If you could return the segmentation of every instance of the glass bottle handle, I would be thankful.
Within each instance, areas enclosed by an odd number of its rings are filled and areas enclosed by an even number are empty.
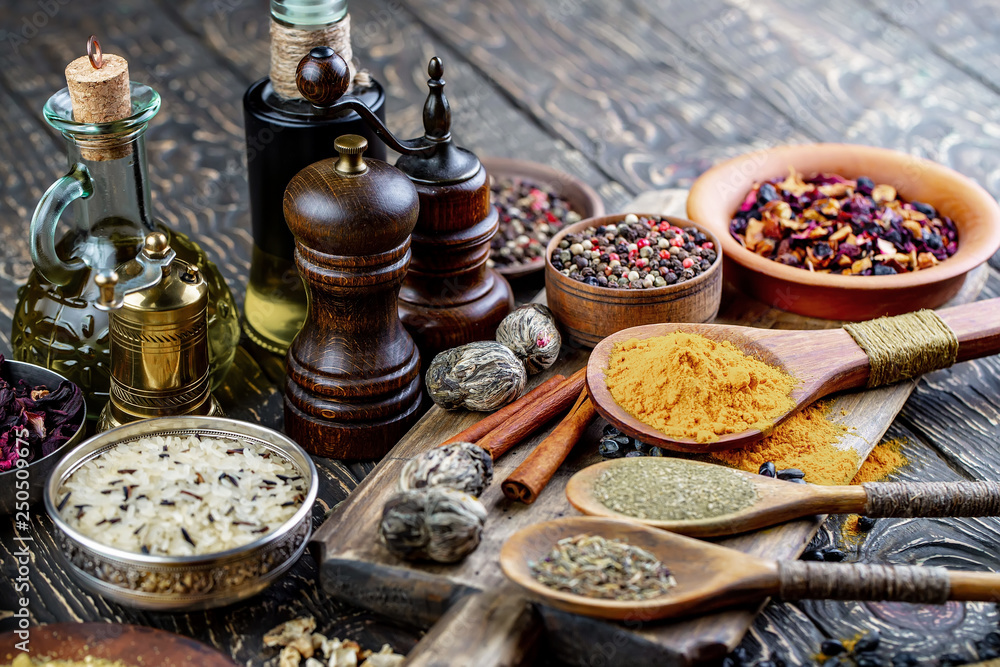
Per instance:
[[[86,264],[80,259],[73,259],[65,263],[56,253],[56,228],[62,213],[70,203],[77,199],[90,197],[93,193],[93,182],[85,165],[77,162],[70,171],[51,185],[41,198],[36,208],[30,224],[30,250],[33,264],[46,280],[56,285],[65,285],[69,283],[74,273],[84,268]]]

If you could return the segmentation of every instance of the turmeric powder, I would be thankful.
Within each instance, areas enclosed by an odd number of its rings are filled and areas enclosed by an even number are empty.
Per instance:
[[[666,335],[643,339],[631,339],[614,345],[605,378],[613,399],[634,417],[672,438],[694,440],[701,443],[716,441],[721,435],[771,427],[773,421],[795,407],[790,395],[795,382],[793,378],[781,370],[745,354],[729,341],[715,341],[696,334],[676,332]]]
[[[907,459],[901,450],[906,440],[891,439],[882,442],[874,448],[851,481],[851,485],[860,485],[868,482],[881,481],[894,471],[908,463]]]
[[[858,470],[858,454],[854,449],[837,447],[836,443],[847,430],[845,426],[836,423],[827,418],[829,404],[822,403],[809,406],[776,427],[770,435],[757,442],[740,448],[712,453],[712,458],[733,467],[756,473],[764,462],[772,461],[777,469],[798,468],[806,473],[806,481],[817,484],[830,485],[847,484]]]

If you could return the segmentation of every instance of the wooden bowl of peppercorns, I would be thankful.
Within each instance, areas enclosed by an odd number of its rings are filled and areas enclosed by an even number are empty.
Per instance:
[[[651,214],[618,214],[587,219],[565,228],[552,238],[546,250],[545,274],[547,302],[569,339],[586,347],[593,347],[604,338],[625,328],[664,322],[704,323],[713,320],[719,309],[722,287],[721,255],[718,237],[705,227],[685,219]]]
[[[686,214],[721,237],[727,280],[755,298],[782,309],[816,318],[855,321],[941,306],[958,293],[970,271],[987,261],[1000,247],[1000,208],[993,196],[969,178],[945,166],[905,153],[876,147],[842,144],[810,144],[779,147],[744,155],[719,164],[702,175],[691,188]],[[784,238],[770,240],[766,229],[751,240],[751,233],[775,220],[776,207],[789,205],[792,216],[777,220]],[[807,190],[821,180],[833,190],[820,192],[824,199]],[[805,215],[818,222],[814,228]]]

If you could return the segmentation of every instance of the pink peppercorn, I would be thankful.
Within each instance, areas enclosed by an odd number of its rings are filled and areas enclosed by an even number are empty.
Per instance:
[[[620,256],[616,253],[610,253],[609,256],[610,261],[620,261]]]
[[[641,238],[636,241],[636,246],[640,249],[644,247],[646,247],[650,245],[650,241],[646,238]]]
[[[685,268],[690,268],[694,265],[694,261],[692,258],[688,257],[689,258],[685,258],[682,262],[682,266]]]
[[[702,244],[703,248],[707,250],[713,250],[715,245],[711,242],[707,241]]]
[[[648,265],[648,259],[646,258],[638,258],[635,263],[637,267],[644,267]]]
[[[664,249],[661,249],[659,253],[659,257],[662,259],[669,259],[670,255],[668,250]]]
[[[669,241],[671,245],[676,247],[680,247],[684,245],[684,240],[679,234]]]

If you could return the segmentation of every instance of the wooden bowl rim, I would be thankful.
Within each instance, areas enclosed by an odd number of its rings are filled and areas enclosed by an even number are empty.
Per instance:
[[[649,213],[633,213],[640,217],[660,218],[680,227],[691,226],[703,233],[713,242],[717,257],[708,270],[689,280],[664,286],[638,290],[609,289],[605,287],[595,286],[571,279],[555,269],[551,262],[551,254],[566,235],[580,231],[589,227],[594,227],[622,221],[630,212],[589,218],[564,228],[550,240],[545,253],[545,272],[561,283],[596,297],[602,302],[606,296],[631,295],[637,300],[644,296],[659,296],[694,288],[711,279],[722,269],[723,251],[717,234],[705,225],[681,217]]]
[[[523,178],[540,182],[549,186],[559,195],[565,198],[565,192],[575,188],[586,203],[587,210],[578,212],[585,219],[605,215],[605,206],[602,198],[593,188],[581,179],[570,174],[545,164],[522,159],[486,156],[480,160],[489,175],[498,175],[504,177]],[[509,267],[493,266],[494,270],[508,278],[516,278],[532,274],[542,270],[545,265],[542,257],[538,260]]]
[[[719,226],[723,252],[732,260],[754,272],[806,287],[819,287],[861,291],[904,289],[931,285],[962,276],[989,259],[1000,247],[1000,207],[992,196],[976,182],[954,170],[927,159],[886,148],[838,143],[812,143],[781,146],[732,158],[713,167],[697,178],[690,191],[687,206],[687,215],[713,227]],[[818,152],[832,156],[852,154],[865,155],[911,164],[917,163],[924,171],[920,178],[934,175],[966,188],[973,197],[969,202],[972,207],[982,212],[984,224],[989,225],[986,240],[973,248],[960,242],[956,254],[932,268],[915,272],[885,276],[848,276],[817,273],[785,265],[762,257],[744,248],[727,232],[733,215],[723,221],[705,215],[702,209],[707,201],[715,197],[713,193],[733,172],[754,173],[746,165],[764,161],[768,156],[778,155],[792,163],[797,157]],[[752,182],[761,180],[761,175],[748,176]]]

